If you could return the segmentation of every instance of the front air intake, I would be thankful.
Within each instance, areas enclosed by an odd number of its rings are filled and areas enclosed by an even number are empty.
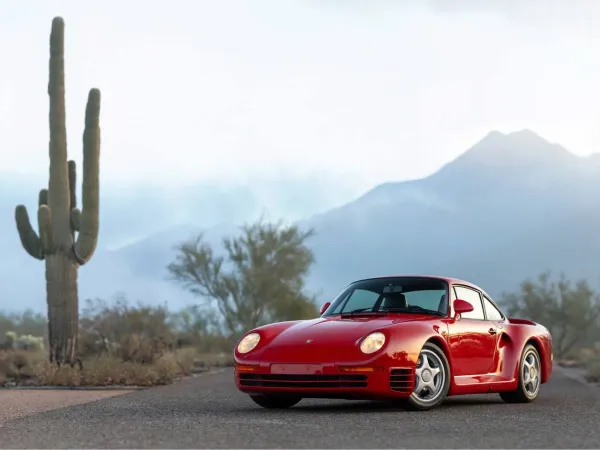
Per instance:
[[[363,388],[367,387],[367,375],[301,375],[291,374],[287,375],[281,374],[262,374],[240,373],[239,376],[240,385],[248,387],[310,388]]]
[[[390,373],[390,388],[392,391],[403,392],[412,392],[414,388],[414,370],[406,368],[401,369],[392,369]]]

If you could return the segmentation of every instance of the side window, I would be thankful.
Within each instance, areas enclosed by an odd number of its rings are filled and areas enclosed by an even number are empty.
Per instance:
[[[502,314],[490,300],[490,299],[485,296],[484,297],[484,302],[487,319],[490,320],[494,321],[503,319],[503,315]]]
[[[347,312],[359,309],[368,308],[372,308],[375,304],[379,297],[378,293],[368,290],[356,289],[351,292],[350,296],[351,297],[344,302],[340,303],[340,305],[334,313],[338,314],[342,312]]]
[[[473,306],[474,310],[468,313],[462,314],[462,318],[469,319],[485,320],[484,312],[480,294],[476,291],[468,288],[456,286],[455,288],[456,292],[456,298],[464,300],[468,302]]]

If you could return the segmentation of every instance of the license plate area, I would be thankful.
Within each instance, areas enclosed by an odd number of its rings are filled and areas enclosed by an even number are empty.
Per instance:
[[[271,364],[271,373],[274,374],[303,375],[310,374],[323,374],[323,365],[305,364]]]

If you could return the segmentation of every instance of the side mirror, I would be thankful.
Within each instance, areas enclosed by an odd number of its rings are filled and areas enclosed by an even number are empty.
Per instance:
[[[321,315],[328,309],[331,304],[331,302],[327,302],[321,306],[320,311],[320,315]]]
[[[454,318],[457,318],[457,316],[470,312],[474,310],[474,308],[472,304],[464,300],[460,299],[456,299],[453,303],[454,313],[455,314]]]

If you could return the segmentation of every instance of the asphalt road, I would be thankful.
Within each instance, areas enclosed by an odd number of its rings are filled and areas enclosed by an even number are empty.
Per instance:
[[[291,409],[277,412],[261,409],[234,388],[231,369],[221,373],[206,375],[170,386],[154,388],[82,405],[37,414],[6,423],[0,430],[0,447],[5,448],[573,448],[600,448],[600,388],[569,379],[557,370],[552,381],[542,387],[542,392],[536,403],[525,405],[509,405],[502,402],[497,395],[470,396],[450,398],[438,409],[426,412],[408,412],[383,404],[364,402],[305,400]]]

